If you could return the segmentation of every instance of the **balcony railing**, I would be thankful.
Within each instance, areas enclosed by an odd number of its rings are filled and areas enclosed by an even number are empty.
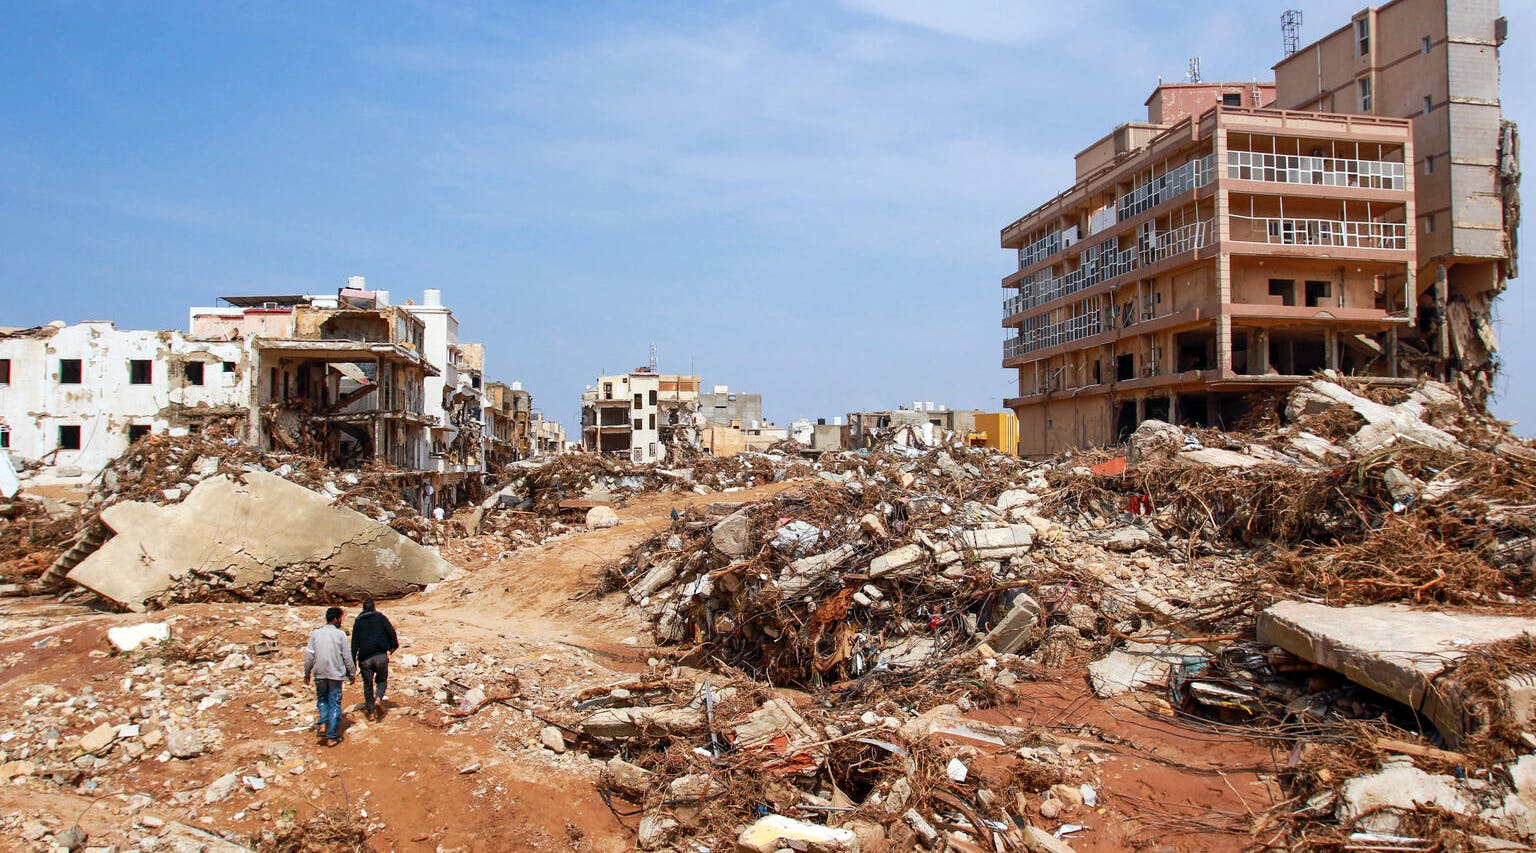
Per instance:
[[[1148,266],[1168,258],[1205,247],[1214,239],[1214,231],[1213,220],[1206,220],[1187,224],[1163,233],[1144,235],[1139,253],[1141,265]]]
[[[1271,217],[1253,217],[1233,215],[1231,219],[1231,239],[1235,241],[1276,245],[1327,246],[1362,249],[1407,249],[1406,223],[1350,220],[1302,219]]]
[[[1058,231],[1050,233],[1030,244],[1018,249],[1018,261],[1020,270],[1027,267],[1058,251],[1063,248],[1062,233]]]
[[[1047,315],[1030,318],[1024,322],[1017,335],[1004,340],[1004,358],[1010,358],[1096,335],[1104,329],[1104,310],[1098,304],[1098,297],[1087,299],[1084,313],[1053,323]]]
[[[1208,155],[1179,166],[1163,174],[1150,179],[1127,194],[1120,196],[1117,202],[1118,220],[1124,221],[1185,193],[1208,184],[1214,176],[1214,155]]]
[[[1248,151],[1228,151],[1227,176],[1232,179],[1307,185],[1395,190],[1406,189],[1405,165],[1400,162],[1352,159],[1318,156],[1283,155]]]

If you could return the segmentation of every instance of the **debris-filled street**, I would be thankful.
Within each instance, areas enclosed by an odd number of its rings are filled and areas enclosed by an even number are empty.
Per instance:
[[[575,454],[512,464],[502,488],[438,521],[392,497],[387,470],[338,471],[202,436],[145,439],[87,495],[19,496],[6,504],[5,603],[0,612],[0,803],[5,833],[31,849],[575,849],[1052,850],[1312,848],[1403,849],[1530,842],[1536,829],[1531,685],[1536,673],[1531,597],[1536,451],[1438,385],[1372,391],[1323,377],[1293,391],[1272,422],[1231,434],[1145,422],[1125,446],[1033,463],[961,445],[941,429],[891,428],[873,449],[811,453],[787,444],[723,459],[677,454],[664,469]],[[343,744],[317,746],[301,654],[326,602],[351,602],[375,594],[401,637],[381,717],[364,719],[358,687],[346,687]],[[145,588],[126,593],[98,580],[108,560],[137,562]],[[276,516],[309,500],[328,508],[300,528]]]
[[[111,4],[7,3],[0,35],[0,294],[0,853],[501,853],[507,851],[707,853],[1471,853],[1536,850],[1536,339],[1536,291],[1519,288],[1521,118],[1532,109],[1531,2],[1384,0],[1374,5],[1019,0],[660,3]]]

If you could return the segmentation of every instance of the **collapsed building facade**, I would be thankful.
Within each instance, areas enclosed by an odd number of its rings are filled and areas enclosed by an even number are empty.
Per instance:
[[[71,325],[56,322],[41,327],[0,331],[0,450],[8,450],[21,464],[43,464],[63,479],[97,473],[144,434],[194,428],[213,419],[224,419],[236,435],[246,435],[249,412],[248,364],[250,356],[239,344],[171,331],[119,330],[110,322],[94,321]]]
[[[1410,118],[1413,134],[1418,312],[1400,342],[1400,355],[1421,372],[1456,383],[1474,399],[1485,403],[1496,368],[1497,343],[1492,326],[1492,303],[1517,273],[1520,171],[1517,128],[1501,110],[1499,49],[1508,33],[1497,2],[1453,3],[1442,0],[1399,0],[1360,11],[1345,25],[1275,64],[1276,105],[1290,109]]]
[[[1148,100],[1148,122],[1125,124],[1077,155],[1077,183],[1001,231],[1002,246],[1016,251],[1018,268],[1005,278],[1003,367],[1017,370],[1017,395],[1005,402],[1019,417],[1020,453],[1034,455],[1121,440],[1147,418],[1194,425],[1231,426],[1259,399],[1269,399],[1323,369],[1390,382],[1443,371],[1469,352],[1482,398],[1492,369],[1493,335],[1478,315],[1513,270],[1512,240],[1490,236],[1512,227],[1501,212],[1499,228],[1462,228],[1466,238],[1437,236],[1427,251],[1418,242],[1450,208],[1451,182],[1435,178],[1421,188],[1419,140],[1435,140],[1430,112],[1412,119],[1401,88],[1418,74],[1416,86],[1445,89],[1464,72],[1450,73],[1444,31],[1437,41],[1428,20],[1449,21],[1445,0],[1400,0],[1357,19],[1398,33],[1380,37],[1396,51],[1409,28],[1427,60],[1406,71],[1370,45],[1344,65],[1363,75],[1363,98],[1303,99],[1296,90],[1316,86],[1313,60],[1281,63],[1280,85],[1221,83],[1161,84]],[[1478,51],[1481,96],[1492,68],[1492,111],[1497,115],[1496,5],[1477,4],[1475,12],[1458,11],[1456,29],[1489,31],[1470,42]],[[1462,134],[1466,157],[1497,163],[1499,140],[1511,132]],[[1476,243],[1480,261],[1447,266],[1444,253]],[[1447,270],[1459,269],[1462,308],[1447,307]],[[1489,116],[1450,114],[1446,125],[1487,125]],[[1302,53],[1335,55],[1338,33]],[[1476,196],[1485,219],[1495,218],[1487,192]]]
[[[218,420],[222,434],[267,451],[306,454],[338,469],[377,464],[395,467],[421,510],[451,507],[475,495],[498,467],[536,452],[529,392],[497,383],[495,400],[487,398],[483,346],[458,341],[458,323],[436,290],[427,290],[421,304],[392,305],[387,291],[368,290],[362,277],[353,277],[334,295],[225,296],[217,306],[190,308],[189,331],[120,330],[107,321],[0,331],[0,446],[27,475],[76,482],[95,477],[136,440],[151,433],[184,434]]]

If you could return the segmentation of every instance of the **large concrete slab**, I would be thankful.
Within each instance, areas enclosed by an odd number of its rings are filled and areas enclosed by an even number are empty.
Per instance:
[[[100,519],[117,534],[68,573],[69,580],[131,610],[143,610],[147,601],[164,592],[194,567],[201,574],[219,573],[230,579],[227,584],[252,597],[286,599],[296,578],[325,598],[349,599],[398,596],[445,578],[453,567],[439,555],[358,512],[331,504],[330,498],[268,473],[248,472],[239,483],[223,475],[202,481],[180,504],[162,506],[137,502],[116,504],[103,511]]]
[[[1359,684],[1415,708],[1429,718],[1454,748],[1469,730],[1456,697],[1436,682],[1438,677],[1475,647],[1536,633],[1536,619],[1456,611],[1417,610],[1403,604],[1381,604],[1358,607],[1336,607],[1304,602],[1288,601],[1275,604],[1258,614],[1257,635],[1261,642],[1276,645],[1317,664],[1336,671]],[[1517,715],[1530,708],[1528,685],[1512,684],[1511,711]]]

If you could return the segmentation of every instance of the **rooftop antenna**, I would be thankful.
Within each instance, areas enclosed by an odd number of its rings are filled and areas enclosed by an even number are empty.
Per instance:
[[[1282,32],[1284,56],[1288,57],[1299,51],[1300,41],[1300,28],[1303,21],[1303,15],[1301,10],[1291,9],[1284,12],[1281,17],[1281,28]]]
[[[649,366],[650,372],[654,373],[658,372],[658,358],[656,346],[653,341],[650,346],[649,351]]]
[[[1189,59],[1188,68],[1186,76],[1189,83],[1197,83],[1201,82],[1200,59],[1197,55]]]

